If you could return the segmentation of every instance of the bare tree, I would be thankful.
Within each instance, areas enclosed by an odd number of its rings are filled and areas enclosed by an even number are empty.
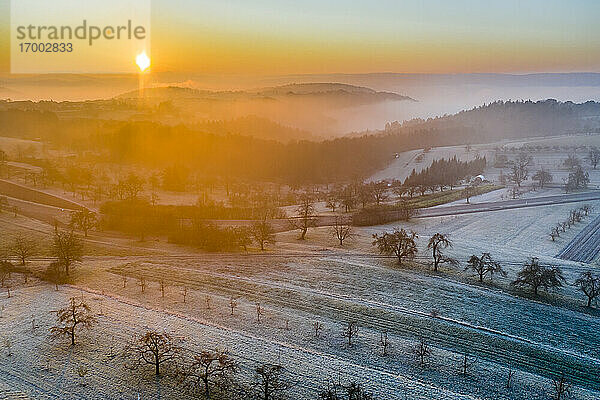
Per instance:
[[[377,205],[379,205],[383,202],[389,198],[387,182],[383,181],[378,181],[380,182],[372,183],[371,185],[371,189],[372,195]]]
[[[82,299],[72,297],[69,301],[69,305],[57,311],[53,311],[57,316],[57,325],[50,328],[50,332],[54,337],[69,336],[71,340],[71,345],[75,345],[75,340],[76,332],[81,329],[88,329],[92,327],[96,320],[89,307]]]
[[[68,232],[55,232],[51,249],[52,254],[65,269],[65,273],[68,277],[71,267],[76,261],[81,261],[83,254],[83,242],[75,235],[73,231]]]
[[[478,274],[479,278],[479,282],[483,282],[483,279],[489,274],[491,278],[494,273],[498,273],[506,277],[506,273],[498,262],[494,261],[489,253],[483,253],[481,257],[475,256],[477,255],[472,255],[468,261],[465,270],[472,270]]]
[[[320,391],[318,395],[318,400],[374,400],[373,395],[365,390],[361,385],[355,382],[352,382],[347,385],[344,385],[339,382],[337,383],[328,383],[327,389]]]
[[[523,269],[519,272],[516,280],[512,282],[512,285],[521,287],[526,286],[531,288],[536,296],[540,287],[547,289],[562,287],[565,280],[560,269],[556,267],[543,266],[539,264],[539,260],[535,257],[529,262],[524,264]]]
[[[153,365],[156,376],[160,375],[160,369],[165,364],[173,363],[178,357],[180,352],[180,348],[169,334],[155,331],[148,331],[137,337],[129,344],[125,347],[125,356],[129,357],[133,362],[132,368],[137,368],[143,364]]]
[[[523,181],[527,180],[529,171],[528,172],[528,167],[533,160],[531,155],[525,152],[521,152],[514,161],[511,174],[509,175],[509,179],[520,187]]]
[[[265,244],[275,244],[275,238],[274,231],[270,223],[265,221],[253,223],[250,233],[253,239],[260,245],[261,251],[265,251]]]
[[[236,363],[225,351],[219,350],[212,351],[202,351],[199,355],[194,355],[193,360],[185,372],[185,378],[191,381],[194,386],[201,388],[206,399],[210,399],[213,387],[225,388],[231,380],[233,375],[239,369]]]
[[[344,246],[343,245],[344,240],[351,238],[353,235],[352,227],[350,224],[348,219],[341,216],[336,216],[334,220],[334,224],[331,228],[331,232],[334,237],[339,241],[340,246]]]
[[[234,315],[234,311],[238,304],[237,300],[232,296],[230,299],[229,304],[232,316]]]
[[[261,322],[261,318],[263,314],[263,310],[264,311],[260,303],[257,303],[256,306],[257,321],[260,325]]]
[[[417,356],[419,363],[420,367],[422,368],[426,365],[426,361],[431,354],[431,350],[428,344],[425,340],[424,338],[421,338],[419,342],[417,344],[414,349],[415,355]]]
[[[313,197],[307,193],[303,193],[300,198],[300,204],[296,207],[297,217],[290,219],[291,226],[295,229],[300,230],[300,235],[299,240],[305,240],[308,229],[316,224],[315,212],[314,207]]]
[[[146,280],[144,276],[140,276],[138,279],[138,285],[140,288],[142,293],[144,293],[147,286],[147,284]]]
[[[188,294],[188,290],[187,286],[183,286],[182,293],[183,301],[184,305],[186,302],[186,298]]]
[[[265,364],[255,368],[255,376],[254,387],[256,394],[256,398],[260,400],[275,400],[283,393],[289,390],[293,386],[283,377],[284,371],[283,366],[276,364]]]
[[[572,386],[570,382],[568,382],[563,372],[559,377],[553,378],[553,382],[554,396],[553,396],[555,400],[563,400],[570,395]]]
[[[466,376],[468,372],[468,371],[471,367],[476,361],[475,359],[471,359],[467,353],[464,353],[463,356],[460,369],[461,375]]]
[[[166,284],[163,278],[159,282],[160,289],[161,293],[161,297],[164,298],[165,296],[165,292]]]
[[[88,237],[88,231],[96,227],[97,223],[97,218],[96,214],[92,212],[87,209],[81,209],[83,210],[76,211],[71,214],[70,225],[72,228],[77,229],[83,232],[85,237]]]
[[[317,321],[313,322],[313,327],[315,338],[319,338],[320,334],[321,330],[322,332],[323,327],[322,323],[321,323]]]
[[[545,185],[552,182],[553,178],[553,176],[547,171],[542,168],[536,172],[532,177],[532,179],[538,182],[540,188],[543,189]]]
[[[359,329],[359,327],[356,321],[349,321],[343,330],[342,335],[342,337],[347,338],[348,346],[352,347],[353,339],[358,335]]]
[[[380,254],[395,255],[398,259],[400,265],[404,259],[413,259],[418,251],[415,239],[418,237],[416,233],[412,231],[408,233],[403,229],[398,230],[397,228],[391,233],[385,232],[381,235],[373,234],[374,241],[372,243],[373,246],[377,246]]]
[[[437,272],[440,265],[444,264],[448,264],[452,266],[457,266],[458,262],[455,258],[448,257],[442,252],[446,249],[452,247],[452,243],[449,239],[448,236],[440,233],[435,233],[429,240],[427,247],[427,249],[432,251],[433,263],[433,270]]]
[[[28,238],[21,234],[17,234],[14,239],[12,244],[10,247],[10,251],[20,262],[23,266],[26,264],[27,260],[31,258],[35,253],[37,249],[37,243],[35,240]]]
[[[379,344],[382,348],[382,352],[383,356],[387,356],[388,346],[389,348],[388,332],[386,331],[380,333],[380,337]]]
[[[511,364],[508,368],[507,378],[505,386],[508,389],[512,388],[512,383],[515,373],[515,371]]]
[[[591,270],[581,273],[577,280],[575,281],[574,285],[580,289],[588,298],[587,307],[591,307],[592,302],[596,297],[600,296],[600,275],[596,275],[592,274]]]
[[[589,152],[587,158],[590,162],[594,169],[596,169],[598,164],[600,161],[600,150],[596,147],[592,147]]]

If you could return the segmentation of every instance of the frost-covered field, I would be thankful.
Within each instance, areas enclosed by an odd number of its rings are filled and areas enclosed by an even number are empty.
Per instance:
[[[241,373],[251,377],[251,369],[261,362],[280,362],[287,367],[288,379],[298,383],[289,398],[315,399],[315,388],[330,379],[351,379],[361,381],[381,399],[472,399],[483,398],[546,399],[550,389],[550,381],[533,375],[518,371],[512,389],[504,389],[507,370],[482,359],[471,368],[471,375],[463,377],[458,374],[461,355],[437,348],[425,370],[418,367],[410,351],[413,341],[399,335],[391,335],[391,352],[384,358],[376,345],[377,333],[365,327],[353,348],[347,348],[338,334],[338,320],[319,317],[324,325],[322,338],[316,339],[311,336],[309,323],[316,317],[310,313],[292,312],[286,307],[267,307],[265,321],[260,325],[253,320],[252,305],[242,302],[234,317],[228,315],[225,299],[214,296],[211,310],[185,310],[182,303],[172,297],[165,300],[147,298],[137,302],[117,295],[107,296],[77,289],[63,288],[57,292],[48,286],[33,286],[16,291],[13,298],[4,300],[3,336],[11,342],[10,351],[5,345],[0,366],[0,393],[25,394],[35,398],[116,399],[136,398],[138,392],[146,399],[186,398],[167,378],[154,380],[150,369],[144,373],[134,373],[124,368],[119,349],[132,335],[150,327],[171,332],[184,339],[184,348],[191,350],[216,347],[228,348],[243,367]],[[99,323],[90,332],[82,334],[75,348],[70,348],[65,341],[54,341],[48,337],[47,330],[54,318],[49,312],[67,301],[70,296],[84,296],[98,315]],[[598,393],[576,389],[577,398],[587,399],[597,398]],[[86,366],[89,372],[82,381],[76,372],[78,366]],[[289,331],[282,326],[283,317],[289,317]],[[190,297],[201,297],[200,293],[192,292]],[[37,328],[32,329],[32,318]]]

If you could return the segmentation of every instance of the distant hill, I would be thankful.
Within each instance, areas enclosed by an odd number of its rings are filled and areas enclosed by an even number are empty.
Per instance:
[[[276,123],[309,132],[318,137],[345,134],[345,129],[340,123],[350,115],[358,113],[357,108],[391,102],[415,102],[413,98],[390,92],[379,92],[365,87],[336,83],[305,83],[236,91],[206,91],[174,86],[148,88],[141,92],[137,90],[118,95],[115,100],[138,104],[141,97],[146,105],[159,107],[163,103],[168,102],[168,108],[178,111],[185,119],[197,122],[218,120],[222,121],[254,116],[270,120]]]
[[[229,100],[234,99],[244,99],[260,97],[273,97],[275,98],[302,95],[308,95],[321,96],[326,94],[331,95],[356,97],[365,96],[370,96],[373,101],[403,101],[407,100],[412,101],[416,101],[410,97],[388,92],[380,92],[364,87],[338,83],[305,83],[301,84],[291,84],[273,87],[255,89],[238,91],[209,91],[173,86],[148,88],[141,92],[137,89],[114,97],[118,99],[129,99],[142,97],[154,99],[174,100],[177,99],[200,99],[204,98]]]
[[[551,99],[540,101],[499,101],[484,105],[452,115],[428,119],[416,119],[402,123],[396,122],[388,123],[383,133],[388,134],[400,133],[410,130],[463,130],[462,138],[439,138],[445,142],[450,141],[456,144],[496,141],[506,139],[515,139],[536,136],[546,136],[585,132],[600,132],[600,103],[592,101],[583,103],[561,102]]]

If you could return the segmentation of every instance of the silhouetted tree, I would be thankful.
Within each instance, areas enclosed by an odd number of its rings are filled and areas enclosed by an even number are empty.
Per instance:
[[[347,385],[343,385],[340,383],[328,383],[327,389],[321,390],[318,395],[318,400],[373,400],[375,399],[372,394],[366,391],[359,383],[352,382]]]
[[[358,325],[356,321],[351,321],[347,323],[347,324],[344,328],[342,333],[342,337],[346,338],[348,342],[348,346],[352,347],[352,342],[354,338],[358,335],[359,329]]]
[[[75,235],[73,231],[66,232],[55,232],[51,249],[52,255],[57,258],[57,260],[64,269],[67,276],[70,274],[70,268],[74,262],[81,261],[83,254],[83,242]]]
[[[89,230],[93,229],[97,224],[97,218],[96,214],[86,209],[81,210],[73,212],[71,215],[70,226],[75,229],[77,229],[84,232],[84,236],[87,237]]]
[[[552,182],[553,178],[553,176],[547,171],[542,168],[542,169],[538,170],[532,177],[533,180],[538,182],[540,188],[544,188],[547,184]]]
[[[436,233],[430,238],[428,242],[427,249],[432,251],[433,263],[433,270],[437,272],[440,265],[444,264],[448,264],[452,266],[458,266],[458,262],[455,258],[448,257],[444,254],[444,250],[452,247],[452,243],[448,237],[448,236],[440,233]]]
[[[414,352],[418,359],[419,363],[419,364],[422,368],[425,366],[427,358],[431,355],[431,350],[428,344],[425,340],[426,339],[421,338],[419,342],[415,345]]]
[[[596,297],[600,296],[600,275],[594,275],[589,269],[588,271],[581,273],[577,279],[574,284],[586,295],[588,299],[587,303],[587,307],[591,306],[592,302]]]
[[[228,386],[233,376],[237,372],[238,368],[236,362],[224,351],[218,349],[213,351],[202,351],[200,354],[194,355],[193,360],[184,373],[185,379],[191,381],[194,386],[202,390],[206,399],[210,399],[213,387],[224,389]]]
[[[12,243],[10,247],[10,253],[18,259],[23,266],[25,265],[28,259],[32,257],[35,253],[37,249],[37,243],[34,239],[28,238],[21,234],[17,234],[14,238]]]
[[[554,400],[563,400],[567,398],[570,394],[572,385],[568,382],[563,372],[559,377],[553,378],[553,396]]]
[[[254,240],[260,245],[261,251],[265,251],[265,244],[275,244],[275,238],[274,231],[270,223],[266,221],[261,221],[253,224],[251,230],[251,235]]]
[[[372,245],[377,247],[381,254],[391,255],[395,255],[398,259],[400,265],[404,259],[413,259],[418,251],[416,243],[417,234],[413,232],[408,233],[403,229],[398,230],[397,228],[391,233],[385,232],[381,235],[373,234],[374,241],[373,241]]]
[[[173,363],[178,357],[180,352],[180,348],[169,334],[155,331],[148,331],[137,337],[125,347],[125,356],[131,359],[133,363],[131,368],[137,368],[143,364],[153,365],[156,376],[160,375],[160,370],[163,364]]]
[[[589,152],[587,158],[590,162],[594,169],[596,169],[598,164],[600,161],[600,150],[596,147],[592,147]]]
[[[335,216],[334,223],[331,228],[331,232],[334,237],[339,241],[340,246],[343,246],[343,241],[353,236],[352,227],[349,222],[349,220],[341,216]]]
[[[294,229],[300,230],[300,240],[305,240],[306,235],[309,228],[314,226],[316,222],[313,198],[310,194],[306,193],[300,197],[300,204],[296,207],[297,217],[290,219],[290,223]]]
[[[265,364],[255,368],[255,378],[253,386],[256,398],[259,400],[276,400],[285,392],[289,390],[293,385],[287,381],[284,376],[284,367],[278,364]]]
[[[477,273],[479,277],[479,281],[482,282],[486,275],[490,274],[491,278],[494,273],[498,273],[506,277],[506,273],[498,262],[494,261],[489,253],[483,253],[481,257],[475,256],[477,255],[472,255],[467,263],[465,270],[471,270]]]
[[[89,307],[83,300],[72,297],[69,301],[69,305],[57,311],[53,311],[57,316],[57,325],[50,328],[50,332],[54,337],[65,336],[69,336],[71,341],[71,345],[75,345],[75,340],[76,332],[81,329],[88,329],[92,327],[96,320]]]
[[[562,287],[565,280],[560,269],[557,267],[549,267],[540,265],[537,258],[533,257],[530,262],[526,263],[521,271],[519,272],[516,280],[512,282],[512,285],[521,287],[525,286],[530,287],[535,295],[539,294],[537,290],[541,287],[547,290],[551,288],[555,288]]]

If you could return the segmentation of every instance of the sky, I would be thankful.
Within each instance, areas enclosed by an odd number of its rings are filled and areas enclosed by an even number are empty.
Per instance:
[[[266,75],[289,74],[394,72],[403,73],[446,73],[499,72],[504,73],[600,71],[600,1],[588,0],[556,1],[552,0],[454,1],[330,0],[152,0],[152,62],[154,71],[186,72],[212,74],[249,74]],[[0,0],[0,72],[9,72],[9,0]],[[52,0],[44,0],[41,4],[52,5]]]

